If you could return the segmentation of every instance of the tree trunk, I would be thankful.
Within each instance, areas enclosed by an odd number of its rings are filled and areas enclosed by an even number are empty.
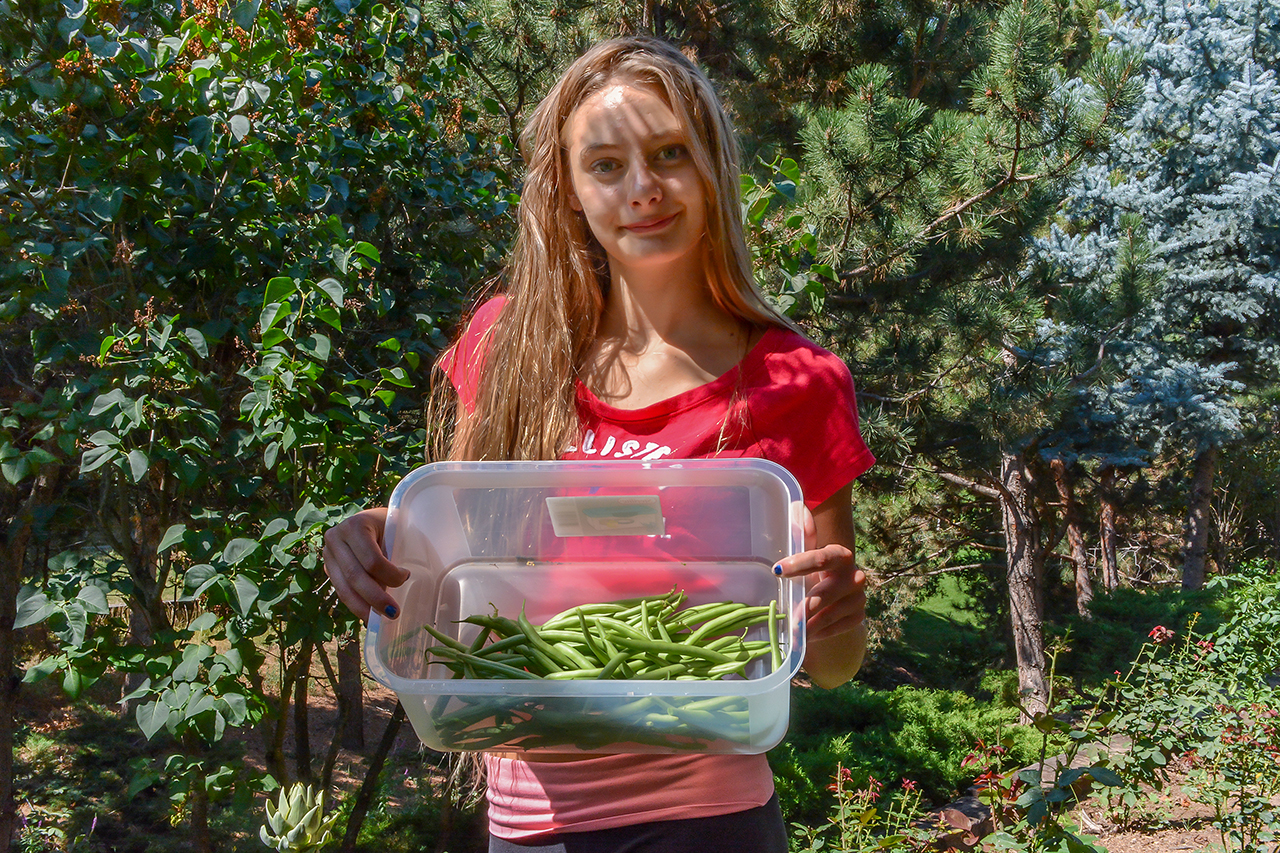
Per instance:
[[[133,586],[129,599],[130,613],[130,642],[149,647],[157,634],[173,630],[163,597],[168,574],[161,571],[158,552],[159,543],[168,525],[168,509],[150,511],[135,493],[117,492],[110,477],[103,477],[98,515],[100,527],[112,549],[120,556],[129,574]],[[127,695],[139,686],[146,677],[145,673],[135,672],[125,674],[123,695]],[[121,702],[119,712],[126,716],[130,710],[128,703]],[[162,496],[153,503],[167,505],[167,501]]]
[[[384,732],[376,752],[371,756],[367,772],[354,801],[352,811],[347,823],[339,853],[353,853],[359,832],[375,794],[379,775],[405,717],[404,707],[398,702]]]
[[[18,634],[12,627],[16,614],[16,599],[25,568],[25,557],[31,534],[31,522],[29,516],[24,520],[15,519],[9,526],[6,537],[0,540],[0,609],[0,853],[8,853],[16,828],[16,809],[14,799],[14,774],[13,761],[15,741],[15,715],[22,682],[17,659]]]
[[[328,795],[332,786],[333,773],[341,746],[341,738],[345,725],[346,708],[342,702],[338,701],[336,718],[319,780],[319,790]],[[319,659],[331,692],[336,696],[340,693],[338,686],[338,679],[324,646],[318,646],[315,653]]]
[[[1182,586],[1183,590],[1198,590],[1204,585],[1206,556],[1210,521],[1210,508],[1213,480],[1216,470],[1218,450],[1215,446],[1198,452],[1195,460],[1190,499],[1185,529]]]
[[[299,658],[297,676],[293,686],[294,700],[293,706],[294,726],[295,760],[297,780],[309,784],[314,783],[314,774],[312,768],[312,755],[309,726],[309,691],[310,673],[314,644],[309,640],[304,640],[298,652]]]
[[[337,649],[338,704],[343,714],[343,722],[341,734],[341,744],[343,748],[356,750],[365,748],[363,721],[364,717],[361,660],[361,632],[357,627],[348,635],[340,639]]]
[[[1104,586],[1110,593],[1119,587],[1119,574],[1117,558],[1116,509],[1117,501],[1117,480],[1115,468],[1109,465],[1104,467],[1100,473],[1101,482],[1100,495],[1101,506],[1100,525],[1101,557],[1102,561],[1101,572]]]
[[[1280,501],[1277,501],[1274,521],[1272,533],[1273,545],[1273,560],[1280,564]]]
[[[288,660],[287,648],[281,636],[279,650],[282,665],[278,701],[273,713],[264,716],[264,722],[271,717],[270,736],[264,739],[266,750],[265,758],[269,769],[280,784],[285,785],[288,777],[285,754],[285,746],[287,735],[290,705],[294,694],[294,686],[299,676],[299,667],[302,658],[301,651],[294,655],[292,662]]]
[[[1089,606],[1093,598],[1093,590],[1081,524],[1079,507],[1074,494],[1074,483],[1071,474],[1063,460],[1055,458],[1051,464],[1057,489],[1063,504],[1064,519],[1066,527],[1066,536],[1070,551],[1070,558],[1074,568],[1075,594],[1078,614],[1085,619],[1091,619]]]
[[[0,507],[3,511],[4,526],[0,533],[0,853],[9,853],[17,828],[17,816],[14,798],[14,770],[15,722],[22,679],[18,666],[18,632],[12,628],[16,617],[16,598],[25,574],[28,551],[34,528],[33,511],[50,500],[55,492],[56,475],[42,474],[36,477],[28,494],[24,498],[17,490],[6,483],[0,496]]]
[[[1002,495],[1001,500],[1002,519],[1006,542],[1007,577],[1011,619],[1020,691],[1023,698],[1023,717],[1047,710],[1049,692],[1046,678],[1043,630],[1043,561],[1040,546],[1040,533],[1031,492],[1031,478],[1022,454],[1005,452],[1001,464]]]

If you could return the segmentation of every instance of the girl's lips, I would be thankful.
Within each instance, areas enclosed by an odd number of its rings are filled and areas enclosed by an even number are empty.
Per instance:
[[[653,219],[624,226],[625,229],[634,233],[647,233],[661,230],[673,221],[678,214],[671,215],[658,219]]]

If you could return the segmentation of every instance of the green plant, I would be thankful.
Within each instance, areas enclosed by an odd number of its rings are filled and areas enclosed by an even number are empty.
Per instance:
[[[1040,742],[1036,731],[1016,725],[1018,710],[1001,702],[981,702],[961,692],[902,687],[892,691],[878,691],[856,683],[829,691],[793,691],[792,725],[785,741],[768,754],[786,819],[816,826],[825,821],[831,807],[831,793],[820,780],[833,779],[839,766],[848,769],[857,781],[873,776],[879,779],[911,778],[918,786],[923,802],[946,803],[970,785],[974,772],[965,761],[974,742],[996,742],[1007,735],[1007,765],[1025,766],[1037,755]]]
[[[58,642],[27,674],[29,682],[53,676],[75,697],[110,671],[129,675],[125,691],[139,729],[179,755],[165,774],[196,849],[214,844],[206,825],[217,797],[263,784],[212,753],[231,730],[260,724],[269,745],[281,741],[288,709],[325,641],[353,626],[321,583],[319,538],[324,527],[382,496],[420,458],[426,437],[422,408],[430,365],[462,296],[502,241],[507,179],[491,168],[492,143],[461,131],[459,40],[434,30],[416,5],[347,0],[171,4],[19,0],[0,4],[0,338],[10,382],[0,403],[0,497],[21,497],[45,561],[28,565],[6,558],[3,596],[17,628],[46,624]],[[281,748],[268,750],[268,772],[281,782],[314,773],[305,750],[291,770]],[[171,620],[173,589],[201,612],[189,626]],[[262,672],[273,645],[284,661],[277,691]]]
[[[837,282],[833,267],[817,258],[820,252],[815,229],[795,206],[797,187],[801,177],[799,164],[790,158],[779,157],[770,162],[761,161],[759,165],[771,176],[763,182],[748,174],[743,175],[741,185],[744,217],[750,234],[755,266],[762,276],[764,285],[780,309],[788,314],[816,314],[822,311],[827,287]]]
[[[335,813],[325,815],[325,797],[323,791],[314,791],[310,785],[296,784],[287,788],[281,788],[277,803],[273,805],[269,798],[264,806],[268,822],[259,829],[259,839],[268,847],[281,853],[318,853],[334,841],[333,828],[340,816]]]
[[[1102,850],[1091,838],[1081,835],[1068,818],[1068,811],[1079,798],[1078,789],[1095,785],[1110,786],[1121,782],[1115,773],[1100,762],[1081,763],[1076,760],[1084,746],[1090,743],[1100,729],[1098,708],[1091,709],[1082,719],[1075,718],[1068,703],[1057,698],[1056,666],[1059,658],[1067,648],[1062,642],[1049,649],[1049,710],[1036,713],[1024,710],[1040,743],[1035,763],[1012,772],[1000,772],[997,758],[1006,752],[1006,746],[980,744],[971,757],[974,763],[985,768],[975,781],[982,799],[990,808],[993,823],[992,832],[982,841],[997,850],[1052,851],[1056,853],[1089,853]]]
[[[835,794],[835,805],[825,825],[814,827],[799,823],[793,823],[794,835],[806,851],[831,850],[852,853],[883,850],[920,851],[931,849],[935,835],[921,822],[921,796],[915,781],[903,778],[900,790],[886,792],[884,784],[871,775],[861,787],[856,787],[850,769],[838,765],[834,780],[827,788]]]
[[[1131,745],[1109,755],[1109,763],[1124,783],[1107,792],[1107,807],[1124,821],[1143,803],[1142,786],[1164,789],[1178,761],[1188,774],[1182,790],[1190,799],[1212,807],[1222,848],[1247,853],[1273,849],[1280,832],[1280,814],[1270,803],[1280,791],[1280,730],[1275,719],[1280,693],[1268,680],[1280,662],[1279,618],[1276,611],[1280,578],[1262,568],[1214,580],[1212,586],[1227,598],[1227,614],[1220,627],[1206,635],[1196,635],[1194,620],[1180,638],[1173,630],[1158,624],[1130,670],[1113,681],[1105,698],[1108,708],[1101,718],[1105,737],[1123,736]]]

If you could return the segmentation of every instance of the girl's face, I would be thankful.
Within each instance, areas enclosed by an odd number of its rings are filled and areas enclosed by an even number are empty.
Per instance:
[[[571,114],[562,131],[571,182],[570,207],[583,213],[592,232],[605,250],[614,274],[662,267],[699,257],[707,225],[706,192],[688,146],[688,136],[676,115],[654,90],[633,80],[616,79],[581,102]]]

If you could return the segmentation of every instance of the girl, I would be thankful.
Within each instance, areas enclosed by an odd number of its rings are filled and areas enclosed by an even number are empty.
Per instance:
[[[627,38],[599,43],[571,65],[535,111],[520,142],[528,171],[519,213],[519,233],[505,278],[506,292],[479,307],[457,344],[438,361],[459,399],[451,455],[457,459],[640,459],[750,456],[768,458],[790,469],[805,490],[809,549],[780,562],[774,572],[807,579],[807,672],[818,686],[833,687],[854,676],[865,652],[864,577],[854,563],[851,482],[875,461],[859,435],[852,378],[842,361],[800,336],[754,287],[741,221],[737,146],[729,121],[705,76],[678,50],[652,38]],[[764,755],[509,755],[486,753],[491,851],[786,851],[787,840]],[[386,588],[402,583],[408,575],[389,562],[380,545],[387,511],[362,511],[326,533],[325,568],[344,603],[365,619],[372,607],[394,619],[398,614]]]

